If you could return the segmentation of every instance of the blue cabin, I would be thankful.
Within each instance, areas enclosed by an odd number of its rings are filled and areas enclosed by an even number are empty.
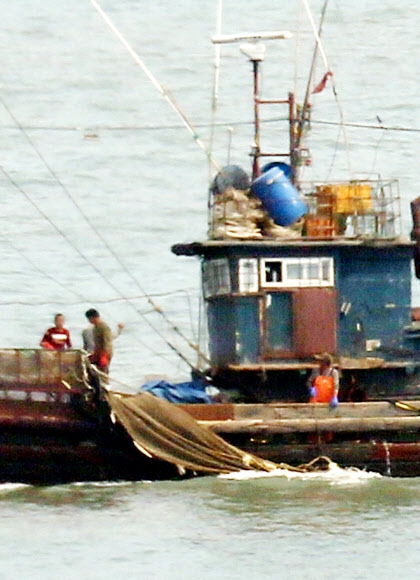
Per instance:
[[[304,402],[308,400],[307,376],[316,364],[315,356],[328,351],[341,373],[340,399],[350,401],[419,396],[420,348],[418,323],[412,323],[411,294],[412,262],[415,256],[416,274],[420,278],[420,199],[412,209],[414,222],[413,240],[399,232],[400,199],[397,181],[352,180],[339,183],[304,183],[300,178],[301,170],[311,159],[303,141],[310,124],[311,108],[307,95],[299,107],[292,92],[285,100],[263,99],[260,93],[261,52],[241,49],[252,62],[254,93],[254,138],[251,150],[252,178],[239,166],[231,165],[221,168],[210,187],[209,204],[209,235],[207,241],[173,246],[172,251],[177,255],[196,256],[202,261],[202,289],[207,312],[210,371],[216,385],[238,392],[240,400],[262,402],[277,400]],[[273,104],[287,106],[289,113],[289,151],[284,152],[262,149],[260,135],[260,107]],[[261,167],[259,162],[265,157],[270,161]]]
[[[238,240],[222,236],[213,221],[209,240],[190,244],[179,244],[173,247],[174,254],[200,257],[202,264],[202,287],[207,313],[211,372],[217,385],[239,391],[246,400],[282,400],[307,401],[306,381],[309,372],[316,364],[314,357],[324,352],[330,353],[341,372],[341,397],[351,400],[377,399],[418,394],[417,384],[420,361],[416,326],[412,324],[411,297],[412,266],[414,242],[390,231],[396,226],[388,221],[385,228],[383,205],[383,183],[379,188],[382,199],[379,212],[374,186],[370,190],[371,200],[368,211],[333,213],[329,220],[316,192],[307,195],[306,200],[309,209],[315,198],[315,209],[304,217],[301,231],[281,231],[281,238],[273,239],[263,234],[256,239]],[[213,230],[222,239],[210,239]],[[310,223],[318,220],[318,229],[314,230]],[[334,227],[326,230],[331,221]],[[225,223],[232,224],[225,216]]]

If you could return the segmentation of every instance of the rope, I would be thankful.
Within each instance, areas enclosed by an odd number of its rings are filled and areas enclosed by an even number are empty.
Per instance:
[[[98,126],[90,127],[88,130],[105,132],[122,131],[152,131],[178,129],[183,128],[181,125],[161,125],[157,126],[145,125],[121,126]],[[420,133],[420,128],[399,126],[389,126],[379,123],[376,125],[365,123],[344,122],[345,127],[363,128],[366,129],[393,131],[397,132]],[[20,125],[18,130],[31,131],[80,131],[81,127],[61,126],[36,126]],[[252,121],[242,121],[224,122],[220,121],[213,124],[217,127],[246,126],[254,125]],[[276,123],[280,121],[288,122],[289,119],[285,117],[274,117],[270,118],[261,119],[261,124]],[[310,119],[312,124],[339,125],[343,125],[335,121],[319,120]],[[205,128],[212,128],[210,123],[202,123],[196,125],[196,127]],[[11,130],[16,129],[16,126],[3,125],[1,128]]]
[[[60,282],[57,278],[49,274],[38,266],[38,265],[29,258],[25,253],[12,243],[10,239],[6,237],[3,233],[0,233],[2,239],[7,243],[27,262],[36,270],[55,284],[60,287],[80,298],[85,303],[85,297],[71,288]],[[1,302],[0,305],[2,306],[7,305],[24,304],[23,302],[15,301],[8,302]],[[35,303],[31,300],[27,305],[32,305]],[[4,170],[1,166],[0,168],[4,175],[5,174]],[[46,302],[41,304],[47,304]]]
[[[214,139],[215,119],[218,99],[220,75],[221,48],[221,44],[217,43],[215,45],[214,79],[211,112],[210,130],[209,147],[210,153],[212,153]],[[221,36],[222,26],[223,0],[218,1],[217,15],[216,36]],[[212,166],[209,162],[209,182],[211,179],[211,174]]]
[[[340,124],[336,139],[333,154],[330,161],[328,170],[325,179],[328,180],[333,170],[339,147],[340,139],[340,135],[342,130],[342,126]]]
[[[318,50],[319,44],[316,42],[313,54],[309,75],[306,90],[304,101],[300,117],[300,125],[298,147],[301,140],[302,134],[303,124],[308,106],[309,102],[311,86],[312,84]],[[317,33],[319,38],[322,32],[322,28],[326,11],[328,0],[325,0],[321,13],[321,17]]]
[[[55,303],[64,305],[73,306],[84,304],[89,301],[87,297],[79,294],[58,281],[44,270],[38,266],[16,247],[7,239],[4,240],[10,244],[12,248],[19,252],[24,259],[35,268],[44,276],[57,284],[64,289],[80,297],[80,301],[69,302],[68,300],[64,301],[56,300]],[[33,305],[42,306],[50,304],[50,301],[36,301],[32,300],[28,301],[20,300],[10,300],[8,301],[1,301],[0,306],[20,305],[29,306]],[[187,295],[187,300],[190,310],[190,322],[193,327],[190,298],[189,294],[184,290],[177,291],[159,294],[160,296],[167,297],[184,293]],[[110,304],[114,303],[125,302],[127,298],[119,297],[118,298],[102,299],[95,299],[95,304]],[[147,298],[143,295],[128,297],[129,300],[141,300]],[[150,308],[149,310],[142,311],[143,316],[154,312]]]
[[[81,303],[85,303],[89,300],[83,295],[76,292],[67,286],[62,284],[55,278],[40,268],[31,260],[18,248],[8,239],[2,233],[1,235],[10,245],[16,251],[41,274],[69,292],[79,297],[82,301]],[[84,257],[71,242],[49,219],[31,199],[26,193],[11,177],[0,165],[0,169],[6,177],[45,218],[66,240],[73,249],[77,251],[88,264],[93,267],[91,262]],[[23,301],[17,301],[1,302],[0,306],[23,305],[27,304],[32,306],[35,304],[32,299],[30,303],[26,303]],[[149,344],[141,340],[136,337],[137,342],[143,346],[154,355],[157,356],[159,353],[152,349]],[[137,313],[143,316],[146,314],[136,309]],[[37,303],[37,305],[45,305],[50,303],[42,302]],[[121,297],[119,300],[127,301],[126,297]],[[105,303],[113,301],[111,300],[107,301],[99,301],[99,303]],[[98,270],[97,270],[102,278],[107,281]],[[67,300],[64,304],[69,304]],[[81,304],[76,302],[71,304]],[[191,364],[188,365],[193,368]]]
[[[301,60],[299,57],[300,53],[301,40],[303,27],[302,2],[297,2],[296,21],[296,31],[295,40],[294,63],[295,63],[294,70],[293,91],[295,95],[298,93],[298,84],[299,72],[300,70],[298,65],[300,64]]]
[[[14,180],[6,171],[3,167],[0,167],[1,170],[7,178],[24,196],[38,212],[50,225],[73,249],[100,277],[102,279],[127,303],[133,308],[135,312],[141,316],[164,342],[175,352],[187,363],[189,367],[193,369],[194,365],[187,361],[186,357],[169,341],[162,334],[132,302],[132,301],[122,294],[114,284],[105,278],[101,271],[75,246],[67,236],[48,216]],[[137,339],[139,343],[146,347],[153,354],[158,354],[145,342]],[[148,301],[149,297],[145,296]],[[83,299],[82,295],[79,296]]]
[[[303,0],[304,5],[311,25],[316,41],[317,46],[324,64],[326,72],[330,71],[330,69],[327,57],[321,41],[320,34],[317,29],[314,19],[307,0]]]
[[[156,305],[138,281],[128,269],[95,226],[87,215],[83,211],[69,191],[59,178],[30,137],[21,126],[18,120],[13,114],[3,99],[0,99],[4,107],[8,113],[43,163],[91,229],[96,235],[123,270],[140,290],[143,294],[155,312],[161,315],[170,328],[184,340],[193,351],[198,352],[198,346],[191,342],[169,319],[160,307]],[[30,197],[12,178],[2,167],[1,169],[9,180],[25,197],[35,208],[67,242],[94,270],[106,283],[134,309],[157,335],[173,350],[178,353],[181,358],[185,361],[185,356],[169,342],[151,321],[131,303],[129,299],[121,293],[117,286],[105,278],[97,266],[92,262],[72,243],[63,230],[57,227]],[[199,353],[205,359],[205,354]],[[190,362],[189,367],[194,368]]]
[[[353,123],[347,122],[343,124],[347,127],[362,128],[366,129],[379,130],[392,131],[399,132],[397,131],[406,132],[420,133],[420,129],[410,127],[392,126],[388,126],[381,124],[376,125],[359,123]],[[329,125],[343,125],[340,123],[334,122],[332,121],[319,120],[315,121],[311,121],[318,124]]]
[[[220,72],[221,50],[221,45],[217,43],[215,45],[215,59],[214,68],[215,72],[214,77],[210,124],[209,149],[211,156],[213,151],[214,140],[216,123],[215,124],[219,88]],[[216,34],[220,36],[222,27],[223,0],[219,0],[217,10],[217,19]],[[207,200],[208,216],[208,228],[212,227],[210,221],[211,215],[212,195],[209,187]],[[208,169],[208,179],[210,184],[212,177],[212,164],[209,160]]]
[[[193,138],[196,143],[204,152],[209,161],[213,164],[216,169],[220,169],[218,165],[192,125],[173,97],[169,90],[163,87],[149,69],[144,62],[128,42],[96,0],[90,0],[93,6],[101,16],[105,22],[127,51],[156,89],[165,99],[181,119],[184,125]]]
[[[351,176],[353,173],[351,165],[350,153],[350,149],[345,128],[344,114],[339,100],[334,78],[335,77],[331,76],[332,87],[338,110],[340,119],[340,125],[342,126],[344,143],[345,145],[347,157],[348,169]],[[319,52],[323,61],[326,73],[331,71],[325,51],[319,34],[317,29],[307,0],[303,0],[306,11],[315,37]]]

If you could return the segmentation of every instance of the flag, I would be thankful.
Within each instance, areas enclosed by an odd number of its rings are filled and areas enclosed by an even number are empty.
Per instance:
[[[314,94],[322,92],[326,86],[328,79],[328,78],[333,76],[333,73],[329,71],[327,72],[326,72],[324,76],[318,85],[315,86],[312,92],[312,94]]]

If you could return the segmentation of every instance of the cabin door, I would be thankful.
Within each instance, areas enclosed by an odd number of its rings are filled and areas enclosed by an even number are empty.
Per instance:
[[[317,353],[326,351],[332,354],[336,353],[337,331],[336,289],[332,288],[302,288],[291,291],[271,292],[266,294],[264,298],[263,351],[264,358],[310,357]]]
[[[293,296],[291,292],[271,292],[264,295],[264,300],[263,349],[265,357],[285,356],[293,351]]]

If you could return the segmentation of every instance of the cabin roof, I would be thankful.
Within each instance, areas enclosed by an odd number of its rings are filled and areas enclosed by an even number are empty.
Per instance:
[[[410,240],[406,237],[399,237],[397,238],[354,238],[312,239],[298,238],[275,240],[271,239],[254,241],[256,240],[208,240],[200,242],[182,243],[175,244],[171,247],[171,251],[176,255],[181,256],[205,256],[220,252],[221,250],[225,252],[230,250],[234,252],[243,250],[258,253],[271,249],[291,250],[299,248],[328,249],[335,248],[348,248],[365,247],[382,249],[389,248],[412,248],[416,243]]]

